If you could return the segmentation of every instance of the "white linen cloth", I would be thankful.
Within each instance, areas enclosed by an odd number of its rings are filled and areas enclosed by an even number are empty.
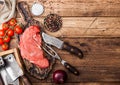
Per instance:
[[[0,24],[1,24],[8,21],[15,16],[15,12],[16,0],[0,0],[1,1],[5,2],[4,3],[4,7],[3,5],[0,9]]]

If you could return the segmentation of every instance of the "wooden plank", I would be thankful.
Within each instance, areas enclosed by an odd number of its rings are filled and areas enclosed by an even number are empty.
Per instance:
[[[85,83],[66,83],[61,85],[119,85],[119,83],[104,83],[106,82],[102,83],[104,82],[99,83],[95,82],[89,82]],[[55,85],[57,84],[51,83],[33,83],[33,85]]]
[[[61,18],[63,19],[63,25],[61,29],[59,31],[52,33],[45,30],[48,34],[58,37],[119,37],[120,35],[120,17],[65,17]],[[45,18],[34,18],[37,20],[41,22],[42,24],[44,19]],[[22,20],[18,18],[18,21],[20,21]]]
[[[77,47],[82,49],[85,55],[83,59],[80,59],[73,55],[70,55],[68,52],[56,49],[56,50],[62,58],[66,60],[71,64],[74,66],[80,71],[81,75],[78,77],[75,76],[71,74],[57,61],[57,62],[54,68],[49,76],[46,80],[41,81],[29,76],[29,79],[34,83],[48,82],[49,83],[53,82],[52,79],[52,75],[53,71],[57,70],[58,69],[62,69],[66,71],[69,75],[69,78],[67,82],[70,83],[88,82],[94,81],[95,82],[99,81],[100,82],[119,82],[120,80],[119,73],[120,75],[119,69],[120,71],[120,57],[119,59],[120,51],[119,47],[120,45],[120,38],[89,38],[82,38],[84,37],[79,38],[75,37],[77,38],[60,38],[63,40],[70,43],[72,45],[77,46]],[[17,46],[16,43],[16,39],[13,39],[10,44],[11,46],[10,48]],[[76,62],[73,61],[75,60]],[[73,78],[75,79],[70,79]]]
[[[64,42],[68,42],[69,44],[77,47],[81,49],[84,53],[85,54],[89,55],[92,54],[99,54],[97,55],[103,54],[107,54],[105,55],[110,54],[116,54],[117,56],[117,52],[119,55],[120,51],[120,38],[119,37],[117,38],[118,37],[114,38],[101,38],[97,37],[99,38],[95,37],[97,38],[91,37],[93,38],[87,37],[86,38],[84,37],[85,38],[81,37],[79,38],[58,38],[60,39],[64,41]],[[61,54],[67,54],[68,52],[60,50],[59,51],[56,47],[55,50],[59,52]]]
[[[45,80],[39,80],[34,78],[29,75],[28,76],[30,80],[32,80],[33,83],[42,83],[46,82],[50,83],[53,82],[52,79],[52,75],[53,71],[58,70],[56,69],[61,69],[65,70],[68,74],[69,78],[67,82],[67,83],[88,82],[119,82],[120,80],[119,74],[120,74],[120,56],[119,58],[120,52],[120,38],[63,38],[61,39],[68,42],[72,45],[77,46],[77,47],[82,49],[84,54],[84,58],[83,59],[79,59],[79,58],[73,55],[72,55],[65,51],[59,50],[55,48],[55,49],[62,58],[77,68],[80,72],[81,73],[79,77],[75,76],[69,72],[61,65],[59,61],[57,61],[54,67],[54,68],[47,79]],[[17,40],[12,40],[15,41]],[[12,44],[11,45],[12,47]],[[77,62],[74,62],[75,61]],[[73,78],[75,79],[72,79]]]
[[[45,9],[45,10],[42,16],[45,16],[49,14],[50,13],[54,13],[58,14],[62,16],[120,16],[120,1],[118,0],[46,0],[48,1],[44,0],[43,1],[41,0],[40,0],[40,4],[41,3],[44,5]],[[31,5],[32,5],[34,1],[32,0],[27,0],[28,3],[31,9]],[[21,1],[25,1],[23,0],[18,0]]]
[[[88,37],[80,37],[78,38],[60,38],[58,39],[65,41],[63,42],[68,42],[69,44],[77,47],[81,49],[84,53],[86,55],[96,54],[97,55],[103,54],[107,55],[111,54],[109,55],[114,54],[119,55],[120,51],[120,39],[119,37],[117,38],[118,37],[114,38],[103,38],[95,37],[97,38],[91,37],[92,38]],[[14,48],[18,46],[18,44],[17,39],[12,39],[10,43],[10,48]],[[62,50],[56,49],[58,48],[53,47],[59,54],[63,55],[70,54],[67,52]]]
[[[76,76],[72,74],[68,71],[60,64],[56,64],[56,65],[52,72],[50,73],[52,74],[49,74],[48,78],[44,81],[39,80],[32,77],[28,77],[32,80],[33,83],[45,83],[43,82],[49,83],[53,82],[52,77],[54,71],[59,69],[64,70],[67,72],[68,76],[67,84],[68,83],[72,83],[87,82],[119,82],[120,80],[119,73],[120,75],[119,69],[120,71],[120,66],[119,68],[117,67],[116,67],[106,66],[108,67],[100,66],[95,65],[97,66],[89,66],[91,65],[87,66],[83,66],[75,67],[79,70],[80,74],[79,76]]]
[[[56,64],[53,69],[49,76],[46,80],[39,80],[34,78],[26,73],[30,80],[32,81],[33,85],[57,85],[53,83],[52,76],[53,71],[57,70],[58,69],[62,69],[66,71],[69,75],[67,83],[63,84],[64,85],[119,85],[120,83],[112,83],[115,82],[120,82],[119,72],[120,68],[120,56],[119,58],[120,52],[120,38],[116,38],[120,36],[120,1],[118,0],[40,0],[40,3],[41,1],[45,8],[45,10],[41,17],[33,17],[35,18],[43,23],[43,21],[44,17],[50,13],[54,13],[58,14],[64,17],[62,17],[63,21],[63,26],[60,31],[53,33],[51,33],[45,30],[48,34],[58,37],[63,40],[70,43],[72,45],[76,46],[82,50],[84,54],[84,58],[82,59],[77,58],[76,56],[72,55],[65,51],[59,50],[55,48],[54,49],[58,52],[61,57],[77,68],[80,72],[81,73],[78,77],[71,74],[57,61]],[[16,39],[13,39],[10,44],[12,46],[9,48],[13,48],[17,46],[16,41]],[[25,0],[28,2],[30,9],[33,3],[33,0]],[[88,82],[86,83],[79,83],[81,82]],[[17,13],[17,17],[21,17],[18,15]],[[94,83],[88,83],[90,82],[96,82]],[[17,0],[20,1],[25,1],[23,0]],[[83,17],[86,16],[88,17]]]
[[[50,34],[58,37],[62,36],[63,37],[80,37],[80,36],[84,37],[88,36],[92,37],[101,36],[105,37],[106,36],[112,37],[113,36],[120,36],[120,33],[116,33],[116,31],[120,31],[120,18],[116,17],[118,18],[113,18],[97,17],[86,17],[88,18],[84,17],[82,18],[80,17],[71,17],[67,18],[63,18],[63,26],[60,31],[59,31],[55,33],[52,33]]]

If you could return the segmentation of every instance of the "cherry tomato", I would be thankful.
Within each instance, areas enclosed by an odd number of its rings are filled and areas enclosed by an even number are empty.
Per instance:
[[[21,34],[23,32],[22,28],[18,25],[16,25],[14,29],[14,30],[17,34]]]
[[[9,40],[11,40],[9,36],[5,36],[3,40],[3,41],[7,43],[11,41]]]
[[[14,31],[11,29],[9,29],[7,33],[8,36],[14,36]]]
[[[9,28],[9,27],[8,23],[3,23],[2,26],[3,31],[4,30],[8,30]]]
[[[4,44],[4,42],[2,38],[0,38],[0,45]]]
[[[4,30],[0,30],[0,36],[4,36],[5,34]]]
[[[17,22],[18,21],[14,18],[12,18],[9,22],[10,27],[11,26],[15,26]]]
[[[5,44],[2,44],[2,50],[5,50],[3,51],[8,50],[9,47],[7,43],[3,43]]]

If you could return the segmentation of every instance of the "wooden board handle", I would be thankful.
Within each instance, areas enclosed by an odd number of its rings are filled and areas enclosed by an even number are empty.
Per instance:
[[[81,50],[78,48],[74,46],[69,45],[68,43],[64,43],[63,48],[62,49],[66,50],[71,53],[76,55],[80,58],[83,58],[83,54]]]
[[[17,8],[21,14],[24,19],[24,21],[30,22],[28,21],[31,20],[31,18],[32,18],[30,13],[29,8],[26,2],[22,1],[20,2],[18,2]]]

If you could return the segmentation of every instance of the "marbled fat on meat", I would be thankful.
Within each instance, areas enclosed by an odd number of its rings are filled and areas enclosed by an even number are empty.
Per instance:
[[[41,68],[45,68],[49,66],[49,62],[48,62],[47,58],[44,57],[42,48],[41,47],[41,41],[42,41],[41,37],[39,33],[40,31],[39,27],[35,26],[31,26],[27,28],[24,32],[20,38],[20,48],[22,57],[37,65]]]

